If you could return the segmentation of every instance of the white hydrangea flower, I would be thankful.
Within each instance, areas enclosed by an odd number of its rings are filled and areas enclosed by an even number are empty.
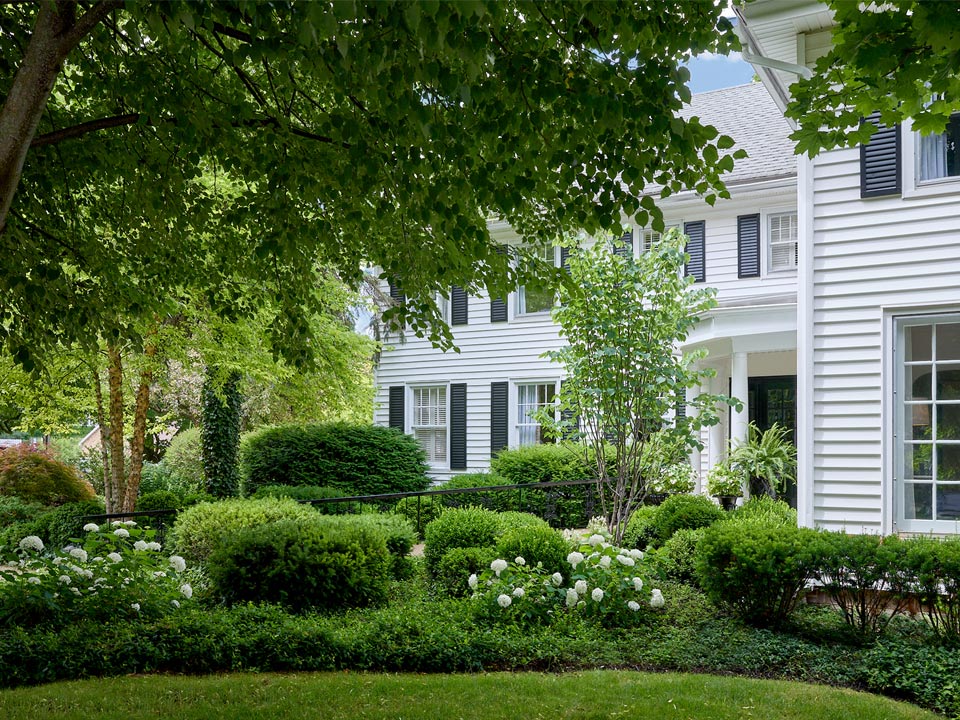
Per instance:
[[[605,541],[601,543],[601,548],[603,549],[607,549],[612,547],[614,546],[610,543]]]
[[[492,561],[490,567],[492,569],[499,578],[501,572],[507,569],[508,563],[504,560],[499,558]]]
[[[522,566],[526,565],[526,563],[525,559],[521,556],[517,556],[514,561],[516,565]]]
[[[478,578],[476,574],[471,574],[468,578],[468,586],[472,589],[476,590],[478,583]]]
[[[616,558],[619,563],[627,567],[635,567],[635,560],[629,556],[621,555],[617,555]]]
[[[75,558],[79,559],[82,562],[86,562],[88,559],[88,555],[86,551],[82,548],[74,547],[69,550],[69,554]]]
[[[152,575],[156,578],[167,577],[167,575],[165,571],[154,571]]]
[[[175,608],[180,608],[180,602],[175,599],[173,600],[171,600],[171,605]]]
[[[563,577],[560,572],[556,572],[551,576],[551,580],[554,586],[559,587],[563,582]]]
[[[121,538],[127,538],[131,535],[127,529],[121,527],[113,531],[114,535]]]
[[[83,529],[84,532],[98,532],[100,528],[96,523],[90,523],[84,524]]]
[[[134,549],[138,551],[147,551],[147,543],[142,540],[137,540],[134,544]]]
[[[568,554],[567,559],[568,564],[569,562],[574,569],[584,561],[584,557],[582,553],[575,551]]]
[[[97,556],[93,558],[92,562],[98,563],[102,563],[105,559],[101,556]]]
[[[169,563],[173,568],[177,572],[183,572],[186,567],[186,562],[181,556],[177,555],[173,555],[169,557]]]
[[[636,549],[631,549],[629,552],[630,557],[631,557],[635,560],[639,560],[643,559],[644,555],[643,551]]]
[[[587,593],[588,587],[586,580],[576,580],[574,587],[575,591],[580,595],[583,595]]]
[[[571,588],[566,591],[566,597],[565,601],[568,608],[572,608],[577,605],[578,599],[579,601],[579,596],[576,590]]]
[[[27,578],[26,582],[30,584],[33,584],[38,585],[42,583],[41,579],[35,576],[32,576]]]
[[[111,522],[111,526],[114,527],[120,527],[124,525],[123,521],[115,520]]]
[[[81,595],[81,591],[76,587],[71,586],[69,589],[75,595],[79,596]]]
[[[150,551],[161,551],[161,543],[153,541],[146,544],[146,549]]]
[[[131,608],[138,612],[140,611],[141,607],[139,603],[131,603]]]
[[[186,583],[180,586],[180,593],[187,599],[191,599],[193,592],[192,588],[190,584]]]
[[[38,536],[32,535],[28,535],[20,540],[18,545],[21,550],[33,550],[38,552],[44,550],[44,545],[42,541]]]
[[[123,525],[127,527],[133,527],[138,526],[136,522],[132,520],[128,520],[123,522]]]
[[[650,606],[654,608],[662,608],[665,604],[665,600],[660,589],[654,589],[651,591]]]
[[[497,599],[498,604],[503,608],[509,607],[512,603],[512,598],[508,595],[504,594],[500,594]]]
[[[61,565],[64,561],[63,557],[57,557],[52,560],[53,564],[57,566]]]
[[[513,596],[517,598],[521,598],[525,595],[525,591],[523,587],[517,587],[512,592]]]
[[[635,601],[632,600],[627,603],[627,606],[631,611],[636,612],[640,609],[640,605]]]
[[[66,575],[63,575],[59,576],[58,581],[60,584],[69,585],[71,581],[70,577]]]
[[[635,590],[639,592],[643,587],[644,584],[642,579],[639,577],[634,577],[632,580]]]
[[[120,563],[123,558],[119,553],[115,552],[111,552],[106,557],[114,563]]]
[[[591,596],[594,601],[598,603],[602,601],[604,597],[604,590],[598,587],[592,591]]]
[[[605,569],[609,568],[611,564],[611,560],[610,556],[605,555],[599,559],[599,566]]]
[[[599,534],[593,534],[588,538],[587,543],[594,547],[604,544],[605,540],[603,536]]]

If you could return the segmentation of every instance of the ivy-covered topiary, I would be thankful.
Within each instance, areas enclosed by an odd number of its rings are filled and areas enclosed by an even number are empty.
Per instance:
[[[244,439],[241,448],[245,493],[251,494],[264,485],[307,485],[336,487],[346,494],[365,495],[422,490],[428,483],[425,454],[415,439],[394,429],[370,425],[354,425],[343,423],[279,426],[256,431]]]
[[[239,451],[240,435],[240,417],[242,398],[239,390],[240,376],[238,372],[230,372],[225,381],[218,386],[216,374],[209,368],[202,389],[202,454],[205,491],[216,498],[237,496],[240,486]]]
[[[29,502],[39,503],[46,506],[57,506],[65,503],[92,500],[95,496],[93,488],[89,483],[82,479],[74,468],[56,459],[46,452],[37,449],[31,446],[22,445],[0,451],[0,495],[15,496]]]

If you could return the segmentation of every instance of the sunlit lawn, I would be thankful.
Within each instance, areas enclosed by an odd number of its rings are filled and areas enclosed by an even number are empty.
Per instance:
[[[207,677],[147,676],[69,682],[0,692],[0,719],[9,720],[124,718],[175,718],[179,720],[222,718],[269,720],[275,718],[446,720],[596,719],[619,718],[633,720],[757,718],[891,720],[938,717],[915,707],[876,696],[839,689],[798,683],[700,675],[649,674],[620,671],[593,671],[563,674],[499,673],[476,675],[392,675],[345,673],[291,674],[237,674]]]

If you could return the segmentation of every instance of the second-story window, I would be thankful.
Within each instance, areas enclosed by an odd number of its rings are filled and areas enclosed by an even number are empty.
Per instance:
[[[447,463],[447,390],[445,386],[412,388],[413,412],[411,426],[412,434],[424,449],[429,463],[442,464]]]
[[[554,438],[549,429],[541,425],[533,415],[541,410],[555,405],[556,383],[543,383],[521,384],[517,386],[517,421],[518,445],[528,445],[554,442]]]
[[[798,217],[796,212],[786,212],[767,215],[768,267],[770,271],[775,271],[796,269],[798,260]]]
[[[640,252],[646,252],[657,246],[662,238],[662,234],[650,228],[642,230]],[[669,224],[664,227],[664,232],[681,227],[677,224]]]
[[[960,176],[960,113],[951,116],[943,133],[918,137],[918,180],[921,182]]]
[[[546,283],[531,282],[521,286],[517,295],[517,315],[549,312],[555,304],[555,294],[552,288]],[[558,249],[552,246],[547,247],[532,248],[531,252],[545,262],[555,266],[557,262]]]

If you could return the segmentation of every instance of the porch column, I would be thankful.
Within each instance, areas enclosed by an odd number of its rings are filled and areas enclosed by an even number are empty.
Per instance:
[[[748,436],[748,373],[747,352],[736,352],[732,354],[731,369],[731,395],[742,402],[742,409],[738,412],[735,408],[731,408],[731,436],[733,448],[746,441]]]
[[[701,474],[702,467],[701,456],[701,452],[697,447],[693,447],[690,452],[689,456],[689,460],[697,475],[696,485],[694,491],[697,495],[703,493],[704,480]],[[699,413],[697,409],[689,405],[689,401],[695,399],[702,391],[700,386],[696,386],[685,391],[685,399],[687,403],[685,413],[692,419],[696,418]],[[696,432],[698,442],[702,440],[702,434],[699,429]]]
[[[708,427],[708,471],[720,462],[725,454],[726,442],[725,424],[723,416],[724,405],[717,411],[721,412],[721,422]],[[717,376],[710,379],[710,392],[715,395],[726,394],[724,373],[718,372]]]

